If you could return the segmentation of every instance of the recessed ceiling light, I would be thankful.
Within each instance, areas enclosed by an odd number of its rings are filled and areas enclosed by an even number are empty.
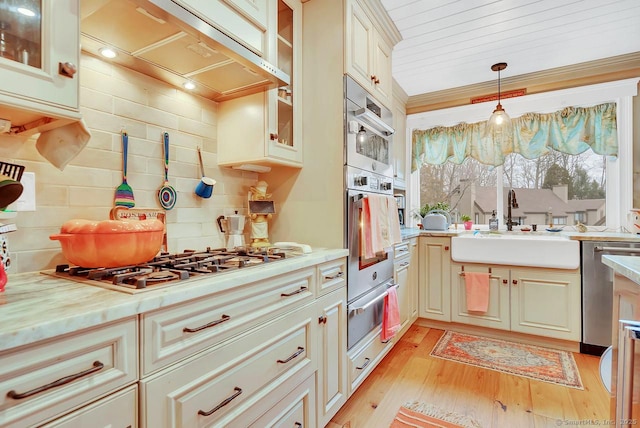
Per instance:
[[[109,48],[101,48],[99,51],[101,55],[107,58],[113,58],[117,56],[117,54],[113,49]]]
[[[33,10],[23,7],[18,7],[17,10],[20,13],[26,16],[31,17],[35,16],[35,12]]]
[[[196,86],[193,82],[189,81],[188,81],[183,84],[183,87],[188,90],[192,90],[195,89]]]

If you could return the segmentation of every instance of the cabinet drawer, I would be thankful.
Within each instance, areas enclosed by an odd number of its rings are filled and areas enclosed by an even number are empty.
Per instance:
[[[224,344],[199,354],[166,370],[141,381],[142,411],[142,426],[161,427],[166,426],[185,427],[208,426],[213,424],[224,426],[248,410],[263,397],[271,393],[278,384],[294,376],[303,379],[309,376],[316,370],[314,357],[316,338],[315,324],[317,320],[313,315],[313,305],[308,305]]]
[[[13,426],[32,426],[54,418],[110,392],[123,387],[137,380],[137,324],[134,318],[97,328],[93,328],[52,340],[0,354],[0,413],[3,417],[3,423]],[[14,399],[10,397],[10,390],[12,395],[18,394]]]
[[[409,243],[407,242],[403,242],[403,243],[395,245],[394,248],[394,260],[397,260],[410,255],[410,250]]]
[[[137,384],[124,390],[112,395],[72,413],[49,424],[44,425],[43,428],[55,428],[100,427],[134,428],[138,426],[137,422],[138,418],[137,405],[138,401]]]
[[[282,427],[312,427],[316,426],[315,419],[315,376],[311,376],[302,383],[293,389],[287,385],[281,385],[275,393],[285,392],[286,396],[278,401],[279,402],[249,426],[249,428]],[[233,426],[244,426],[240,424]]]
[[[142,318],[142,336],[143,340],[142,353],[142,371],[144,376],[172,363],[266,321],[312,301],[315,276],[315,268],[309,268],[267,280],[251,283],[198,300],[185,303],[145,314]]]
[[[317,266],[318,278],[318,296],[326,294],[332,291],[345,286],[346,284],[346,259],[340,259],[321,264]]]
[[[380,339],[380,329],[376,329],[374,334],[366,337],[362,346],[356,345],[355,351],[349,354],[349,377],[350,393],[352,393],[366,378],[392,346],[392,340],[384,343]]]

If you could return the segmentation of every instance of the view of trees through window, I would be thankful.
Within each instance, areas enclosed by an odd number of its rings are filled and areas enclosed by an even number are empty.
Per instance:
[[[518,154],[510,154],[501,168],[484,165],[469,157],[460,165],[448,163],[441,165],[424,164],[420,171],[421,192],[420,206],[442,202],[448,203],[453,220],[459,219],[461,215],[469,215],[477,224],[487,224],[497,206],[497,187],[503,186],[503,218],[499,220],[501,225],[505,224],[507,212],[507,195],[509,188],[515,191],[518,207],[512,207],[512,220],[522,225],[540,224],[573,225],[579,222],[586,225],[604,225],[606,200],[605,185],[605,158],[589,150],[579,155],[570,155],[554,151],[540,158],[529,160]]]

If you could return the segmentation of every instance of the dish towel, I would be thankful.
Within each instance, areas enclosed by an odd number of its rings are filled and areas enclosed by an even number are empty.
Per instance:
[[[362,202],[362,225],[360,241],[361,247],[361,252],[367,260],[375,257],[376,253],[384,252],[384,249],[402,241],[398,215],[397,202],[393,196],[383,195],[368,195]]]
[[[386,341],[394,337],[401,327],[399,309],[397,297],[396,287],[390,287],[387,291],[384,301],[384,305],[382,325],[381,340]]]
[[[83,120],[81,120],[47,131],[41,133],[36,142],[36,147],[39,153],[53,165],[62,171],[71,160],[76,157],[79,153],[87,144],[91,136]]]
[[[469,311],[485,312],[488,310],[489,298],[490,273],[472,272],[465,272],[466,297],[467,309]]]

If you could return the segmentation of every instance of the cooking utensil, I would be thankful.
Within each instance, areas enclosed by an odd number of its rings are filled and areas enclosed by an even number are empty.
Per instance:
[[[18,199],[21,195],[24,189],[21,183],[7,176],[0,175],[0,210],[3,210],[9,205]]]
[[[171,210],[175,205],[177,196],[174,188],[169,185],[168,177],[169,157],[169,134],[166,132],[163,133],[164,151],[164,168],[165,172],[164,183],[162,187],[158,191],[158,198],[162,207],[166,210]]]
[[[197,186],[196,185],[195,194],[203,198],[210,198],[212,194],[214,186],[216,182],[214,179],[205,176],[202,158],[200,148],[199,146],[197,149],[199,161],[201,172],[201,179]]]
[[[115,192],[114,203],[115,206],[123,206],[129,208],[135,207],[135,203],[133,191],[127,181],[127,169],[128,147],[128,135],[125,131],[121,132],[121,137],[123,149],[123,181],[117,188]]]
[[[143,263],[152,259],[159,251],[163,242],[164,224],[157,219],[134,221],[111,220],[97,221],[75,219],[69,221],[62,225],[60,234],[51,235],[49,239],[60,241],[64,257],[71,263],[83,267],[91,268],[104,267],[119,267]]]

